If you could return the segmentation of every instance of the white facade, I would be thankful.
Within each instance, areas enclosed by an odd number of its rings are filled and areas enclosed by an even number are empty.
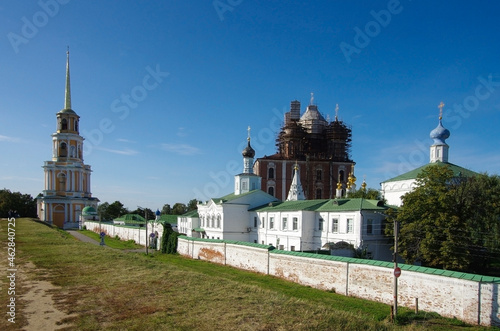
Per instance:
[[[401,206],[402,202],[402,196],[407,193],[413,190],[416,184],[416,179],[405,179],[407,180],[402,180],[383,182],[381,184],[381,189],[383,197],[384,197],[389,205]]]

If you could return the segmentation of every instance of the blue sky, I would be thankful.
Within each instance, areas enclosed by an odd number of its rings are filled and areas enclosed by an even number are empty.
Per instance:
[[[340,106],[339,117],[351,126],[353,132],[352,157],[355,162],[358,182],[365,177],[369,187],[380,188],[379,182],[429,162],[430,130],[437,127],[440,101],[445,103],[443,125],[450,130],[450,162],[481,172],[500,174],[499,132],[500,114],[500,41],[498,35],[499,3],[463,1],[446,2],[426,1],[262,1],[232,0],[208,1],[114,1],[41,0],[5,2],[0,5],[0,78],[0,124],[0,187],[37,196],[43,189],[43,162],[51,159],[51,134],[55,132],[56,113],[63,108],[64,97],[66,46],[70,47],[72,107],[80,116],[80,133],[86,139],[84,161],[92,166],[92,193],[103,202],[119,200],[131,209],[141,206],[156,209],[165,204],[221,196],[233,191],[233,176],[243,170],[241,154],[250,125],[256,157],[273,154],[275,150],[274,140],[291,100],[298,99],[305,108],[313,91],[320,112],[333,119],[336,103]]]

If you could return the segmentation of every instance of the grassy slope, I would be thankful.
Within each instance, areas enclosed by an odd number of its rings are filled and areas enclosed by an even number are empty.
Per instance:
[[[39,270],[27,276],[34,279],[43,278],[62,288],[55,296],[59,308],[69,313],[77,313],[78,317],[70,319],[78,330],[195,330],[379,330],[432,328],[445,330],[454,329],[480,330],[435,315],[422,313],[415,319],[408,310],[400,309],[402,319],[411,319],[414,323],[394,327],[387,319],[390,309],[387,305],[357,299],[313,289],[268,276],[246,272],[232,268],[176,256],[156,254],[148,256],[141,253],[127,253],[77,241],[66,233],[26,219],[18,219],[16,229],[16,262],[21,270],[23,262],[32,261]],[[6,241],[6,222],[0,220],[0,228],[3,248]],[[22,304],[18,308],[18,328],[23,324],[22,308]],[[2,269],[6,265],[5,247],[0,255]],[[7,294],[2,285],[0,302],[7,302]],[[6,318],[0,319],[0,329],[6,330]],[[18,282],[17,287],[22,293],[24,284]],[[3,284],[7,281],[2,277]]]

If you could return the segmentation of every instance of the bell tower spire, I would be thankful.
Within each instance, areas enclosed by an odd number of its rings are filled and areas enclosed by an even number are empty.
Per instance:
[[[69,57],[69,46],[68,46],[67,50],[67,54],[66,73],[66,77],[65,96],[64,109],[71,109],[71,97],[70,80],[70,76]]]

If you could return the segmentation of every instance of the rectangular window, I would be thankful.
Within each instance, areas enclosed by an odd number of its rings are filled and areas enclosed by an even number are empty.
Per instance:
[[[346,232],[349,233],[353,233],[353,219],[347,219],[347,225]]]
[[[332,219],[332,233],[338,233],[338,219]]]
[[[317,181],[321,181],[322,179],[322,170],[316,170],[316,177]]]
[[[257,218],[255,215],[254,220],[254,228],[257,228]]]
[[[265,228],[265,217],[262,217],[261,224],[262,224],[262,228]]]
[[[269,227],[270,229],[274,229],[274,217],[270,217],[269,222]]]
[[[292,227],[293,225],[293,230],[298,230],[298,219],[297,217],[293,217],[293,222]]]
[[[287,218],[285,217],[283,218],[282,219],[282,230],[287,230]]]
[[[380,222],[380,233],[381,235],[385,235],[386,222],[385,219],[382,219]]]
[[[290,249],[291,251],[295,251],[295,246],[291,246]]]
[[[319,220],[318,229],[319,231],[323,231],[324,221],[321,217]]]
[[[373,235],[373,221],[372,219],[368,219],[367,222],[367,234],[371,235],[372,233]]]

